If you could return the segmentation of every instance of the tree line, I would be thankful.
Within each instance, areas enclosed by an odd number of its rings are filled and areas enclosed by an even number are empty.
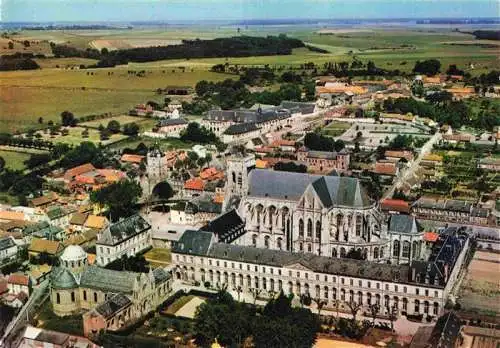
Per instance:
[[[59,57],[79,57],[99,59],[98,63],[90,67],[94,67],[98,68],[126,64],[129,62],[144,62],[171,59],[205,58],[228,57],[239,57],[256,56],[279,55],[287,55],[291,54],[294,48],[304,47],[304,43],[301,40],[290,38],[283,34],[277,36],[257,37],[245,36],[226,38],[218,38],[211,40],[183,40],[182,44],[176,45],[148,47],[142,47],[109,51],[104,49],[100,51],[93,49],[82,50],[65,45],[51,45],[53,54]]]

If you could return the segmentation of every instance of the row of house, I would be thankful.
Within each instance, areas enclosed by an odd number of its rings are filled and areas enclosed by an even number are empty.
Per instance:
[[[481,207],[470,202],[459,200],[428,197],[424,196],[411,204],[403,200],[397,199],[386,199],[381,202],[381,209],[388,214],[412,214],[420,219],[465,224],[487,226],[497,226],[497,219],[491,209]]]

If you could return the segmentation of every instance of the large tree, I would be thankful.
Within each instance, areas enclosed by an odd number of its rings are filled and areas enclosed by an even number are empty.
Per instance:
[[[63,127],[64,126],[74,126],[77,124],[77,120],[71,112],[67,111],[63,111],[61,114],[61,119]]]
[[[91,194],[91,201],[102,205],[108,207],[110,218],[114,221],[133,215],[135,212],[135,206],[142,194],[142,189],[138,183],[128,180],[123,180],[107,186]]]

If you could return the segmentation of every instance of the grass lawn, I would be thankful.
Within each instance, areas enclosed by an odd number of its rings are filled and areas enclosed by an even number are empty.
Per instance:
[[[28,153],[13,151],[0,150],[0,156],[4,159],[6,163],[6,167],[11,169],[18,170],[23,170],[27,167],[23,163],[30,158],[30,154]]]
[[[102,124],[105,128],[109,122],[113,120],[120,122],[120,126],[131,123],[135,122],[136,123],[142,122],[145,120],[144,118],[125,115],[122,115],[118,116],[102,119],[80,123],[79,122],[79,126],[97,128]]]
[[[352,124],[345,122],[332,122],[327,126],[322,129],[322,133],[329,136],[336,137],[341,135],[352,126]]]
[[[150,250],[144,255],[146,261],[156,263],[167,264],[171,263],[171,253],[170,249],[164,248],[154,248]]]
[[[108,145],[123,139],[127,138],[127,136],[122,134],[115,134],[111,135],[110,139],[105,141],[100,141],[100,134],[98,130],[94,129],[88,129],[89,133],[89,138],[83,138],[81,134],[85,128],[81,127],[69,127],[69,134],[65,136],[60,135],[60,134],[53,137],[48,133],[42,132],[38,132],[43,135],[43,139],[47,139],[54,143],[65,143],[73,145],[77,145],[84,141],[88,141],[92,142],[96,144],[102,143],[102,145]]]
[[[163,313],[168,314],[174,314],[178,311],[186,304],[196,296],[193,295],[188,295],[181,297],[178,299],[167,308],[163,311]]]

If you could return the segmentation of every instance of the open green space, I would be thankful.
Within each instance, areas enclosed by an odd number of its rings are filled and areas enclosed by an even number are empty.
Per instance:
[[[175,301],[163,311],[163,313],[168,314],[174,314],[181,309],[181,308],[195,297],[194,295],[187,295],[181,297]]]
[[[34,71],[13,71],[0,73],[0,103],[1,107],[0,124],[0,132],[13,132],[42,127],[38,122],[38,117],[43,117],[45,123],[49,121],[60,122],[60,112],[67,110],[71,111],[77,117],[94,114],[112,113],[114,114],[125,113],[138,103],[144,103],[149,100],[162,101],[164,97],[155,93],[156,88],[164,88],[170,85],[185,86],[193,86],[202,79],[218,81],[235,75],[216,74],[205,70],[198,70],[182,72],[177,68],[174,73],[171,69],[152,69],[147,71],[143,77],[128,74],[126,66],[111,69],[96,69],[92,71],[82,70],[45,69]],[[138,71],[140,68],[132,68]]]
[[[23,162],[29,159],[31,155],[27,153],[22,152],[12,151],[0,150],[0,157],[2,157],[5,161],[5,166],[8,168],[15,170],[24,170],[26,167]]]
[[[68,127],[69,135],[64,135],[60,134],[52,136],[49,132],[39,132],[42,136],[42,138],[50,141],[56,144],[59,143],[64,143],[72,145],[77,145],[85,141],[89,141],[97,144],[108,145],[124,139],[128,136],[121,134],[112,134],[108,140],[101,141],[100,136],[100,132],[95,129],[88,129],[89,135],[88,137],[83,137],[82,132],[86,129],[82,127]]]
[[[325,135],[331,136],[332,137],[336,137],[341,135],[353,125],[347,122],[332,122],[327,126],[322,129],[322,133]]]
[[[121,116],[116,116],[108,118],[90,121],[79,123],[79,126],[86,127],[94,128],[98,128],[101,124],[105,127],[111,121],[117,121],[122,126],[126,124],[133,123],[137,123],[141,122],[145,120],[144,118],[137,117],[125,115],[119,115]]]
[[[145,253],[144,256],[146,260],[147,261],[151,263],[158,263],[167,264],[171,263],[171,253],[170,249],[164,248],[154,248]]]

